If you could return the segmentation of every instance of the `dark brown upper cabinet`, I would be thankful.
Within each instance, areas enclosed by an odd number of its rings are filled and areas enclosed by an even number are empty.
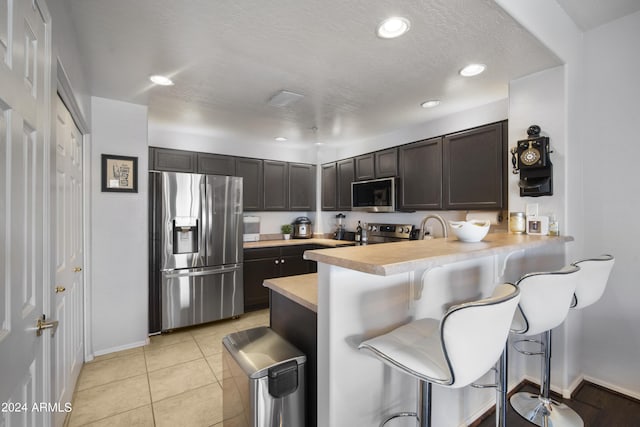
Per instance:
[[[321,165],[321,210],[337,210],[337,183],[336,162]]]
[[[150,148],[150,162],[152,170],[181,172],[192,173],[196,173],[197,157],[197,153],[188,151],[159,148]]]
[[[235,176],[235,157],[223,155],[204,153],[197,153],[197,172],[203,174]]]
[[[289,210],[296,210],[307,211],[315,209],[316,189],[316,165],[295,163],[289,163]]]
[[[504,182],[505,168],[504,164],[506,133],[506,123],[497,123],[445,136],[443,140],[444,203],[444,209],[501,209],[504,204]]]
[[[263,162],[263,174],[264,178],[263,183],[263,191],[264,209],[268,211],[274,211],[287,210],[289,205],[289,195],[288,162],[265,160]]]
[[[354,159],[350,158],[336,162],[337,172],[337,210],[351,210],[351,183],[355,180]]]
[[[259,159],[245,158],[235,158],[235,175],[243,178],[243,211],[259,211],[264,210],[263,193],[263,161]]]
[[[398,208],[402,210],[436,210],[442,208],[442,138],[438,137],[402,146],[399,149],[400,186]]]
[[[373,153],[367,154],[355,157],[355,180],[370,180],[375,178],[375,162]]]
[[[375,177],[380,178],[393,177],[398,176],[398,149],[395,147],[390,149],[375,152]]]
[[[398,151],[396,147],[372,153],[365,154],[354,158],[355,166],[355,180],[359,181],[390,177],[394,177],[398,175]]]

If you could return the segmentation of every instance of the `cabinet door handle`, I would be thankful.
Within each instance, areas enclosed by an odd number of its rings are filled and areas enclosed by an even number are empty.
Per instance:
[[[275,264],[279,264],[279,260],[275,260]]]
[[[285,262],[285,260],[283,259],[281,259],[281,263],[284,264]]]

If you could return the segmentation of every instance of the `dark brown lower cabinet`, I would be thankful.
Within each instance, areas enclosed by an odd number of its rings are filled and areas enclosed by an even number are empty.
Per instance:
[[[265,279],[317,272],[317,264],[313,261],[303,260],[304,251],[318,248],[318,245],[295,245],[293,246],[258,248],[244,250],[243,278],[244,284],[244,296],[245,312],[257,310],[269,307],[269,291],[262,285]]]
[[[305,369],[306,373],[306,400],[306,427],[316,427],[317,423],[317,314],[311,310],[289,299],[274,291],[270,291],[270,301],[271,305],[270,316],[270,327],[277,333],[296,347],[307,356]]]

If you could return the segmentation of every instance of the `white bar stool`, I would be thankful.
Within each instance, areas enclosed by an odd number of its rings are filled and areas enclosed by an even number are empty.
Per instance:
[[[529,355],[542,355],[540,394],[520,392],[511,396],[510,403],[514,410],[525,419],[539,426],[551,427],[560,425],[559,423],[568,422],[572,425],[582,426],[582,420],[577,415],[573,416],[569,407],[550,398],[551,330],[563,323],[567,316],[577,285],[580,268],[573,264],[555,272],[535,273],[524,275],[517,283],[521,293],[521,298],[512,327],[513,333],[527,337],[542,334],[541,340],[525,339],[517,341],[514,345],[517,351]],[[542,350],[536,352],[526,351],[515,346],[522,342],[534,342],[542,345]]]
[[[533,419],[526,418],[540,426],[559,427],[576,427],[585,425],[582,418],[570,407],[556,402],[548,398],[550,361],[546,359],[547,353],[545,351],[545,370],[543,370],[543,378],[547,383],[544,389],[546,393],[541,392],[547,399],[544,410],[540,410],[541,401],[537,401],[538,396],[528,393],[519,393],[511,397],[512,406],[523,416],[523,412],[530,415],[537,414]],[[615,261],[612,255],[603,255],[598,257],[582,260],[571,264],[581,269],[577,274],[576,288],[571,308],[576,309],[581,309],[594,303],[600,299],[606,287],[610,273]],[[547,412],[547,424],[543,424]],[[538,402],[533,409],[533,402]],[[520,410],[516,409],[517,404]],[[550,335],[548,340],[550,344]],[[514,406],[514,397],[516,402]]]
[[[571,308],[576,309],[582,309],[594,303],[600,299],[604,292],[615,261],[613,255],[602,255],[598,257],[586,259],[573,263],[581,269],[578,282],[576,288],[574,300]]]
[[[500,356],[505,345],[511,323],[520,297],[518,287],[508,283],[497,286],[492,296],[485,299],[461,304],[451,307],[440,320],[427,318],[413,321],[386,334],[362,342],[358,348],[370,351],[383,362],[418,379],[421,391],[418,406],[419,412],[403,412],[391,415],[382,422],[381,427],[392,419],[405,416],[416,417],[422,427],[431,427],[431,387],[433,383],[452,388],[460,388],[468,385],[486,373],[493,366]]]

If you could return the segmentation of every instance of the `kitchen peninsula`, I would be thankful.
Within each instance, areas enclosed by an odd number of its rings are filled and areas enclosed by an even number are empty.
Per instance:
[[[496,283],[515,280],[524,273],[559,268],[564,264],[564,244],[573,238],[490,233],[481,243],[464,243],[452,238],[306,251],[304,258],[318,262],[318,274],[300,276],[300,280],[312,285],[317,282],[317,385],[317,426],[377,425],[385,414],[403,410],[415,410],[416,394],[415,382],[356,348],[361,341],[388,331],[415,318],[440,316],[450,305],[490,294]],[[436,425],[458,425],[481,414],[493,398],[493,391],[471,389],[443,390],[435,387],[433,420]],[[269,286],[273,292],[304,307],[296,298],[310,299],[296,294],[292,276],[282,283],[282,279],[271,280]],[[271,322],[278,314],[274,311]]]

